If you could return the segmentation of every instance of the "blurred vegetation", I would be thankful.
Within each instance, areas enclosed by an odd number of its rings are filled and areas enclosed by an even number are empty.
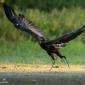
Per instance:
[[[41,30],[45,32],[46,36],[47,36],[52,39],[53,39],[64,34],[68,32],[70,32],[77,29],[85,24],[85,0],[6,0],[6,4],[7,3],[13,7],[16,11],[17,14],[20,13],[24,14],[25,16],[26,17],[34,22]],[[40,47],[39,49],[37,43],[31,42],[30,39],[29,35],[16,29],[15,28],[9,21],[6,17],[4,13],[3,9],[0,8],[0,62],[4,62],[9,63],[9,62],[16,63],[34,63],[34,64],[38,62],[41,64],[43,63],[46,64],[50,63],[48,57],[48,55],[43,52],[45,51],[41,51],[41,49]],[[70,64],[85,64],[85,56],[84,58],[85,52],[85,46],[82,42],[83,42],[85,43],[85,33],[83,33],[80,37],[74,40],[72,44],[67,46],[66,48],[62,49],[64,56],[65,54],[69,61],[70,59]],[[75,42],[78,41],[77,43]],[[81,42],[79,41],[83,41]],[[37,47],[37,51],[36,49]],[[79,49],[76,49],[77,48]]]
[[[7,64],[11,63],[22,64],[20,63],[25,64],[35,64],[33,65],[38,64],[50,64],[52,63],[50,58],[46,52],[42,49],[41,49],[37,43],[32,42],[28,40],[29,41],[22,41],[21,43],[21,41],[10,43],[12,42],[4,41],[6,42],[1,41],[0,44],[0,63],[4,63]],[[70,44],[68,45],[64,48],[63,48],[60,50],[63,55],[65,55],[70,65],[71,64],[76,64],[85,65],[85,45],[81,42],[77,42],[76,44],[75,39],[72,43],[68,43]],[[59,66],[62,64],[60,59],[59,57],[56,61],[56,64],[59,64]]]
[[[83,25],[84,25],[85,21],[85,10],[83,10],[79,8],[75,8],[73,11],[73,9],[67,10],[69,9],[63,9],[62,11],[58,11],[55,9],[50,12],[51,13],[44,12],[40,12],[40,11],[36,9],[37,10],[26,10],[25,15],[28,19],[30,19],[37,25],[43,30],[41,31],[44,31],[47,36],[51,38],[56,38],[54,37],[60,36],[65,33],[69,32],[75,29],[77,29]],[[9,41],[14,41],[22,39],[28,39],[27,33],[26,35],[25,33],[15,29],[15,28],[8,20],[5,16],[6,15],[1,15],[0,22],[0,39],[11,40]],[[81,37],[82,38],[84,39],[82,34]]]
[[[85,11],[84,6],[85,0],[23,0],[25,1],[21,0],[7,0],[6,3],[10,4],[15,9],[17,13],[21,13],[25,15],[28,19],[32,20],[37,26],[39,26],[42,31],[44,31],[47,36],[51,38],[56,38],[54,37],[61,36],[63,34],[68,33],[66,32],[72,31],[79,28],[80,27],[85,24]],[[15,29],[15,28],[8,20],[5,15],[3,10],[1,8],[0,10],[0,40],[14,41],[23,40],[28,40],[29,38],[29,36],[25,33]],[[79,39],[80,40],[85,41],[84,35],[85,35],[84,33]]]
[[[33,8],[42,10],[46,11],[45,10],[47,11],[51,10],[55,8],[59,9],[63,9],[64,7],[67,8],[76,7],[80,7],[85,8],[85,0],[23,0],[25,1],[21,0],[7,0],[8,2],[9,3],[13,5],[16,5],[21,8],[25,9],[29,8]]]

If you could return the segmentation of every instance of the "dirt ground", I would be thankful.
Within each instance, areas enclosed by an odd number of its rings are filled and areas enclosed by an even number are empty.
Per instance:
[[[70,65],[70,68],[67,67],[67,65],[55,66],[56,67],[52,68],[52,70],[50,70],[51,66],[52,65],[37,65],[23,64],[0,64],[0,72],[85,72],[85,65],[79,66],[81,65]]]
[[[49,71],[51,67],[51,65],[35,65],[19,64],[0,64],[0,85],[85,85],[85,66],[75,65],[70,65],[70,68],[66,67],[68,66],[63,65],[58,67],[58,66],[54,68],[50,71]]]

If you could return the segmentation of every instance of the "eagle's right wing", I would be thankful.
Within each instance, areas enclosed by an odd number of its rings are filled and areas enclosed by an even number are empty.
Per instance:
[[[39,42],[41,42],[47,40],[47,39],[44,35],[38,28],[38,27],[33,24],[32,21],[28,20],[24,17],[24,15],[19,14],[18,16],[11,7],[6,4],[3,4],[3,7],[6,15],[9,20],[14,24],[16,28],[26,32],[30,34]]]
[[[3,2],[3,7],[6,15],[8,19],[12,22],[13,22],[13,18],[18,15],[16,15],[16,14],[12,8],[12,7],[9,6],[4,3]]]

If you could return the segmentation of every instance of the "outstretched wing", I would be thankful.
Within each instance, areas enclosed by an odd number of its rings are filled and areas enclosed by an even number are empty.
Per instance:
[[[17,16],[13,9],[9,6],[4,3],[3,2],[3,7],[6,15],[8,19],[12,22],[13,22],[13,18],[16,16]]]
[[[59,44],[67,43],[72,40],[79,36],[79,35],[85,31],[85,26],[82,27],[72,32],[66,34],[54,40],[48,42],[48,43]]]
[[[26,32],[32,35],[36,40],[40,42],[42,40],[47,40],[47,39],[44,35],[38,28],[38,27],[33,24],[32,21],[28,20],[22,15],[21,14],[17,15],[11,7],[6,4],[3,4],[3,7],[6,15],[9,20],[13,23],[16,28]]]

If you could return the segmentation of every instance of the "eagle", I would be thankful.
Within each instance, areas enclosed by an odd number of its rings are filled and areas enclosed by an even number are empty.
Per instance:
[[[85,31],[85,25],[84,25],[78,29],[75,30],[71,32],[65,34],[60,37],[57,38],[52,40],[46,37],[43,32],[39,29],[39,27],[35,25],[32,21],[26,18],[25,17],[24,15],[20,14],[16,14],[13,8],[7,4],[5,3],[3,3],[3,8],[6,16],[11,23],[13,23],[13,25],[14,25],[16,29],[27,32],[29,34],[35,39],[36,39],[36,40],[42,49],[44,49],[50,57],[52,61],[52,68],[55,63],[56,58],[57,59],[58,56],[61,60],[61,61],[65,62],[63,61],[65,60],[69,67],[69,64],[67,60],[66,56],[65,56],[61,54],[59,49],[61,49],[61,48],[66,46],[67,44],[68,43],[72,40],[79,36],[81,34]]]

